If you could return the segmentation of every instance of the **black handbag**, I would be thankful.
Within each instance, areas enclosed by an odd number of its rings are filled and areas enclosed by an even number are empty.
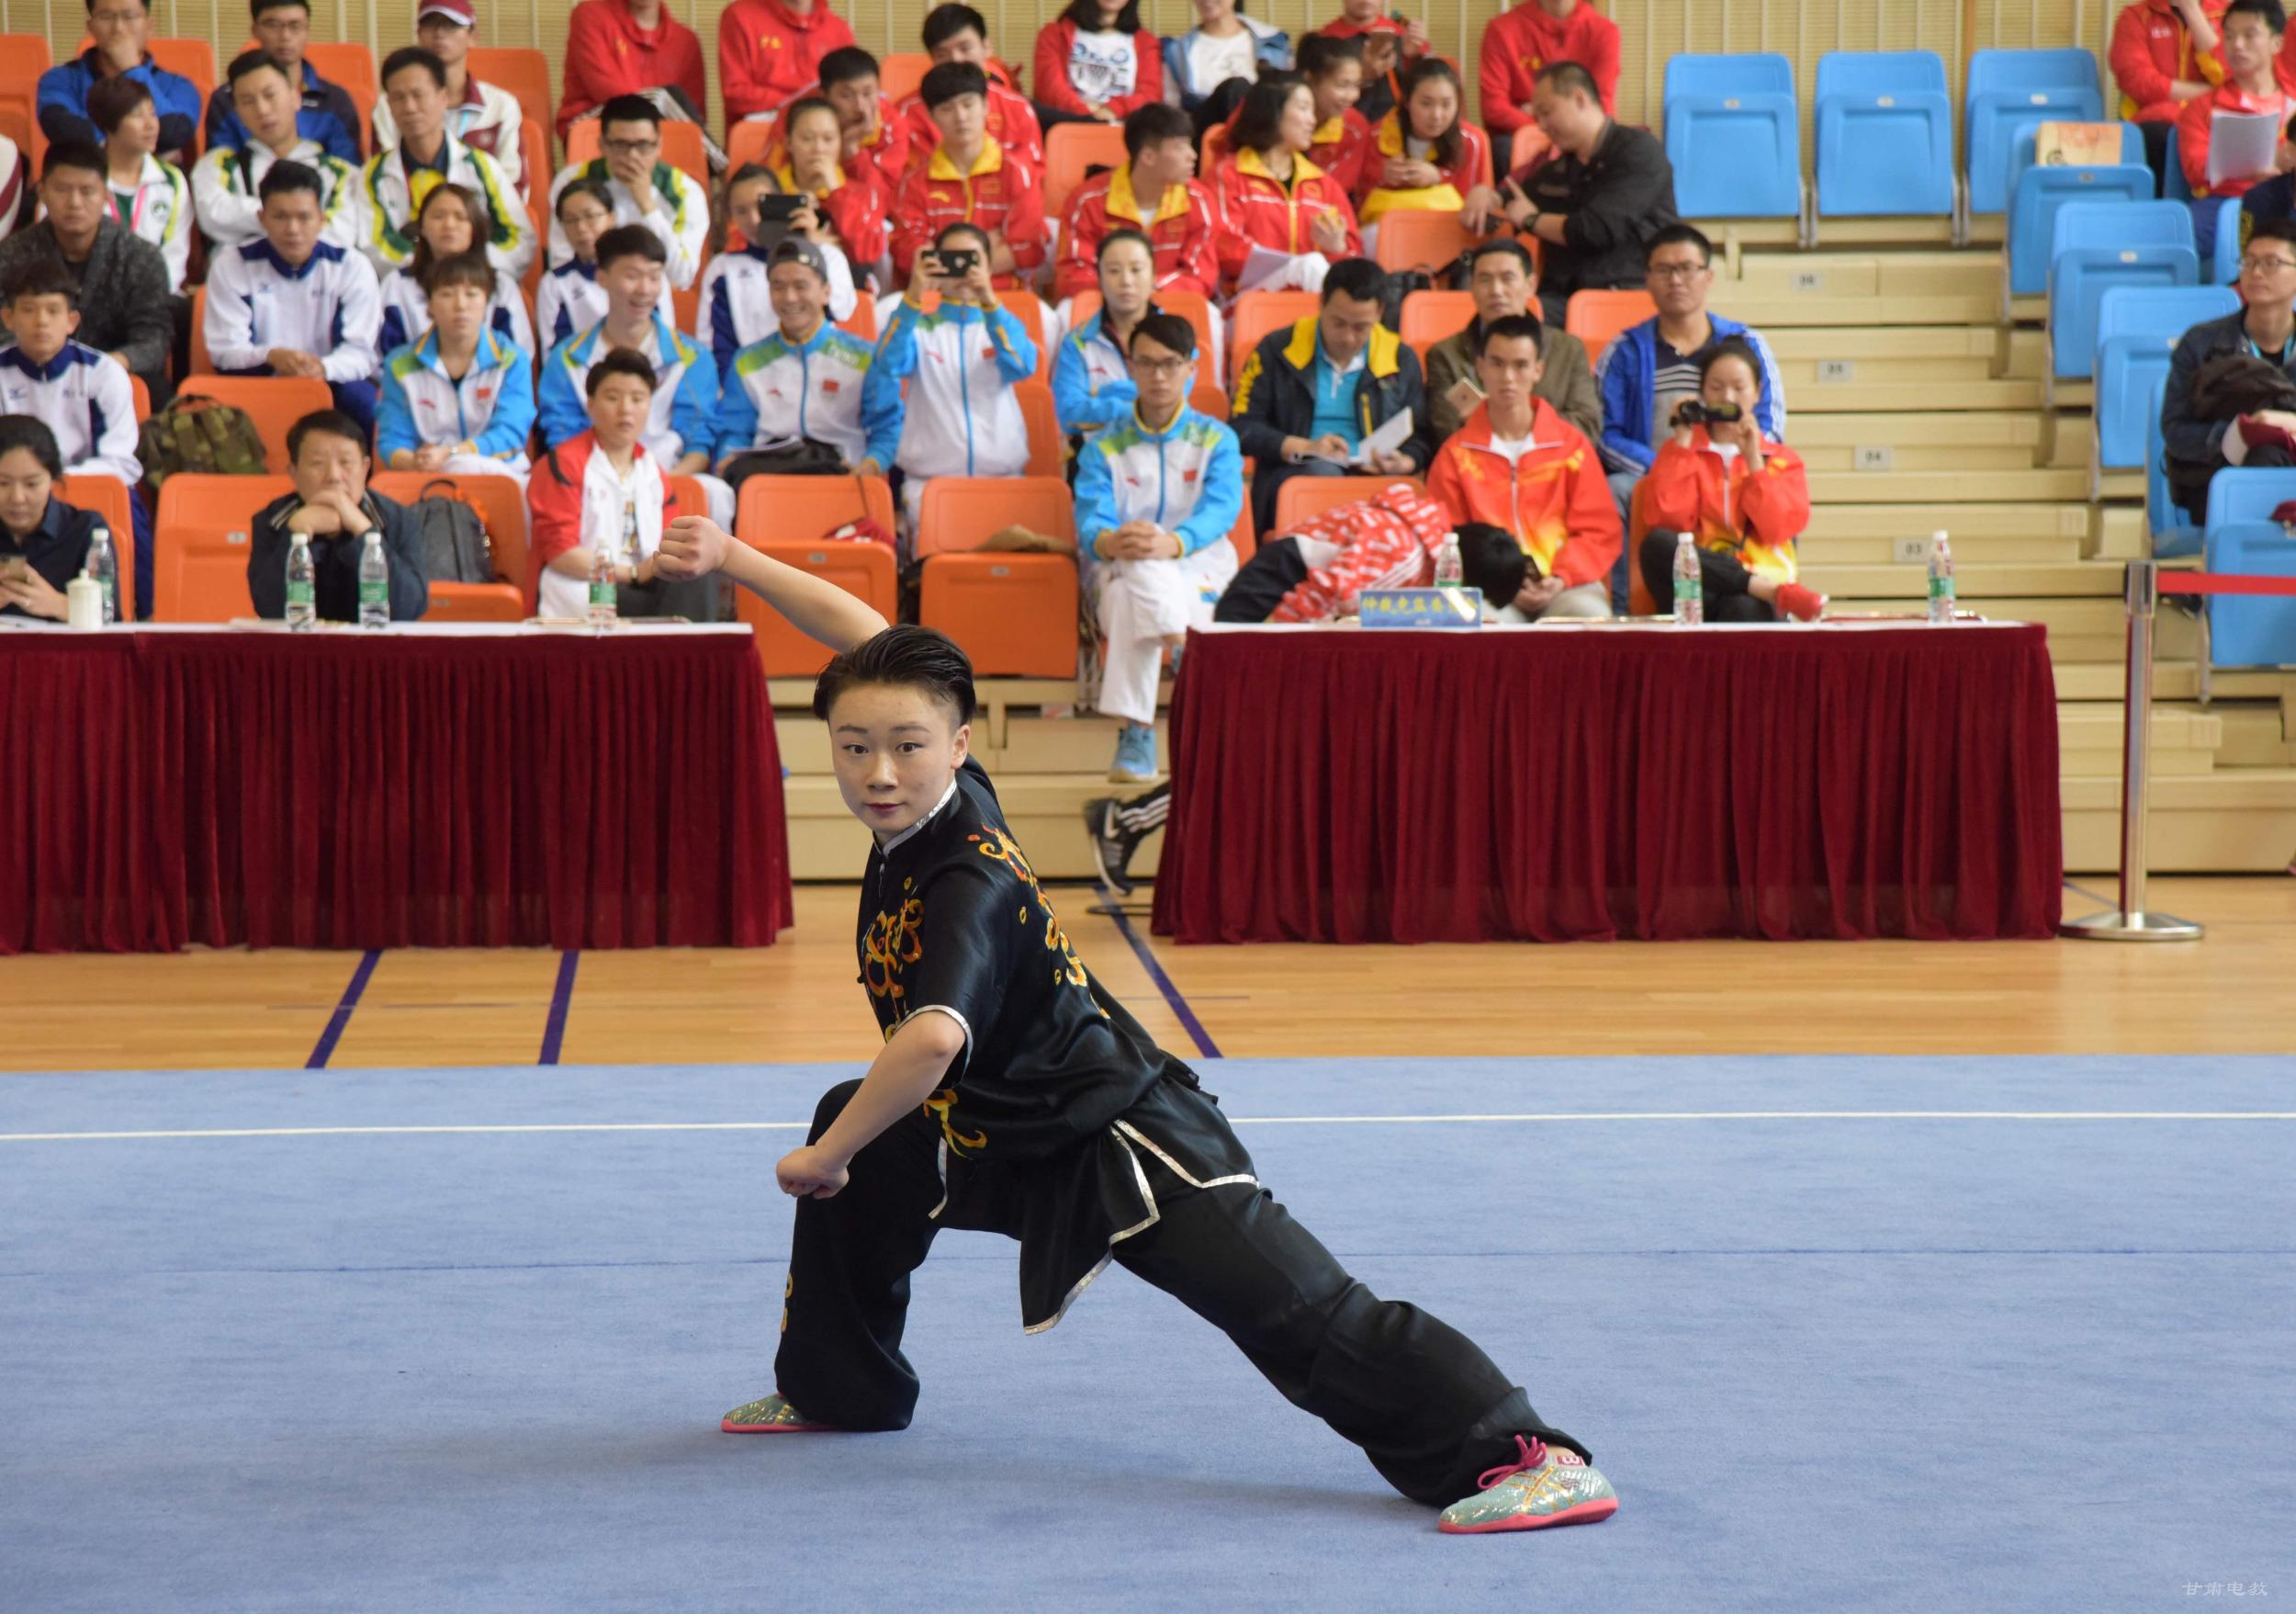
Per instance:
[[[724,479],[737,492],[745,480],[757,475],[794,476],[842,476],[850,471],[836,446],[808,437],[782,446],[747,451],[733,457],[725,468]]]

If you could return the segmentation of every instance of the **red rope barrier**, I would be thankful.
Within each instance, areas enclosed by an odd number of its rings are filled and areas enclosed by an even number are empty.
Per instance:
[[[2157,588],[2161,593],[2296,596],[2296,577],[2249,576],[2162,570],[2157,577]]]

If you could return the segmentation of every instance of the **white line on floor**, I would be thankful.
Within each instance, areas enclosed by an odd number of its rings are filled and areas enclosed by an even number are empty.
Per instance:
[[[2233,1122],[2296,1122],[2296,1112],[1755,1111],[1750,1112],[1475,1113],[1459,1114],[1233,1117],[1235,1125],[1354,1125],[1773,1121]],[[0,1134],[0,1143],[128,1141],[171,1139],[453,1134],[682,1132],[803,1132],[805,1122],[498,1123],[62,1132]]]

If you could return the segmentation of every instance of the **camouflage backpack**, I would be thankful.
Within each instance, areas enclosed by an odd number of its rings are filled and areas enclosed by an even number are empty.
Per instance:
[[[254,422],[245,412],[194,392],[181,393],[144,423],[139,434],[139,457],[145,469],[145,485],[155,499],[165,478],[178,473],[261,475],[266,472],[264,446]]]

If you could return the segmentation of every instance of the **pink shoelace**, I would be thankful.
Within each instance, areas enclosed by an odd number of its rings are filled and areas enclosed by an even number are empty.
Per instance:
[[[1484,1472],[1478,1481],[1478,1490],[1488,1490],[1520,1473],[1537,1469],[1548,1460],[1549,1450],[1540,1439],[1517,1434],[1515,1438],[1522,1461],[1515,1463],[1499,1465]],[[1554,1462],[1565,1465],[1582,1465],[1582,1461],[1575,1452],[1565,1450],[1553,1452]]]

